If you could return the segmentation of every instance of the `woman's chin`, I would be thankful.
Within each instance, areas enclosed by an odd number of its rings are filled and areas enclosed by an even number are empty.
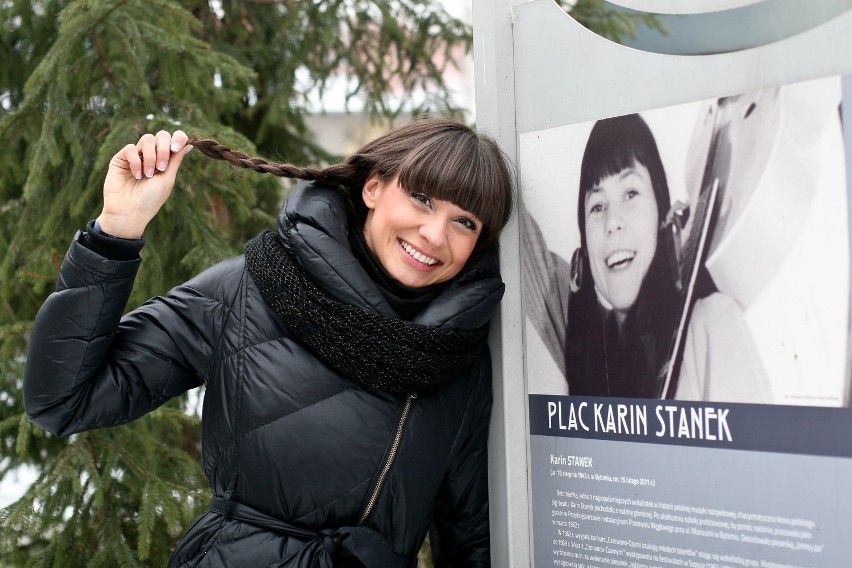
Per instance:
[[[611,294],[613,293],[599,295],[599,300],[604,307],[617,313],[627,314],[635,305],[638,295],[638,291],[624,291],[626,292]]]
[[[623,298],[618,298],[611,304],[614,311],[619,312],[626,313],[630,311],[634,306],[636,302],[636,294],[631,297]]]
[[[409,288],[418,288],[428,286],[434,283],[439,277],[431,271],[409,266],[399,266],[392,270],[388,270],[388,273],[399,283]]]

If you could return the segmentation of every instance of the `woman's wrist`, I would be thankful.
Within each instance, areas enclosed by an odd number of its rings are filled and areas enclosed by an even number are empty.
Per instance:
[[[122,239],[133,240],[142,238],[144,231],[145,225],[124,218],[120,218],[102,213],[94,222],[94,227],[95,231],[103,235]]]

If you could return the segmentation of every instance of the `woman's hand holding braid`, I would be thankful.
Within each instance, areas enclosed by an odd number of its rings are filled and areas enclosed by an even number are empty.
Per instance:
[[[185,154],[193,148],[187,144],[188,136],[179,129],[172,134],[161,130],[155,136],[149,133],[142,136],[136,144],[129,144],[112,157],[104,184],[104,207],[97,221],[103,233],[122,238],[132,239],[141,237],[146,226],[157,213],[169,196],[175,182],[176,175]]]

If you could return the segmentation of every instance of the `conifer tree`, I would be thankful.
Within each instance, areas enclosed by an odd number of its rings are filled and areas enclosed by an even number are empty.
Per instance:
[[[453,64],[451,50],[470,47],[470,29],[431,0],[0,0],[0,248],[0,479],[24,464],[37,467],[39,477],[21,500],[0,512],[0,566],[163,566],[178,539],[194,517],[208,506],[208,493],[200,463],[198,397],[180,397],[132,424],[57,439],[29,423],[22,406],[21,383],[28,333],[37,309],[54,287],[60,262],[74,232],[99,213],[103,180],[111,155],[143,133],[180,128],[262,155],[299,164],[320,163],[333,158],[311,139],[305,120],[312,111],[309,92],[326,89],[336,75],[352,77],[347,94],[357,109],[391,121],[403,110],[457,112],[442,78],[443,65]],[[190,154],[184,163],[174,195],[147,229],[144,259],[128,309],[222,259],[239,253],[245,240],[272,223],[283,194],[279,180],[240,172]],[[399,94],[425,93],[418,103]],[[575,10],[597,0],[579,0]]]
[[[607,4],[606,0],[556,0],[556,2],[581,24],[597,33],[619,43],[626,38],[635,39],[637,27],[645,27],[665,35],[667,31],[659,17],[655,14],[631,10]]]

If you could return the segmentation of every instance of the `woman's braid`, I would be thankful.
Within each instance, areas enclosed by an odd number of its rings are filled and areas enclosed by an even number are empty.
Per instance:
[[[205,155],[214,159],[225,161],[235,166],[254,170],[260,173],[268,173],[281,177],[294,178],[326,184],[349,186],[366,176],[358,166],[348,162],[333,165],[326,168],[319,168],[312,166],[301,168],[289,163],[273,163],[261,158],[251,156],[240,150],[228,147],[213,139],[200,138],[193,136],[188,142]]]

